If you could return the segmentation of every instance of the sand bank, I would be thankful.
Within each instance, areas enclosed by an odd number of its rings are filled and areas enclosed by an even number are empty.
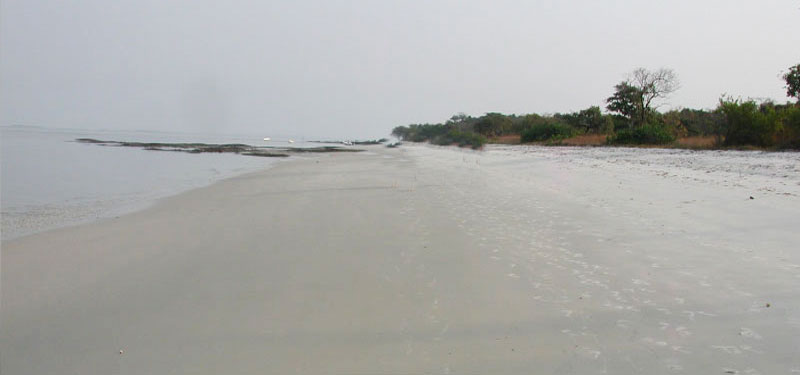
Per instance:
[[[797,250],[800,177],[793,154],[655,152],[651,150],[496,147],[480,152],[412,145],[394,149],[373,146],[368,153],[331,155],[281,164],[271,170],[241,176],[171,198],[150,209],[109,221],[48,232],[3,243],[0,366],[3,374],[83,373],[374,374],[423,373],[479,374],[566,373],[662,374],[673,373],[789,373],[800,370],[800,256]]]

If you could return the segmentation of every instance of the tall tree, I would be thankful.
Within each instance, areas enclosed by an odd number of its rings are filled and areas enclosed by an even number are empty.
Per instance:
[[[631,86],[628,82],[623,81],[615,86],[615,91],[613,95],[606,99],[607,105],[606,107],[609,111],[617,113],[629,120],[629,126],[632,126],[636,119],[638,118],[637,113],[639,99],[641,95],[636,87]]]
[[[615,95],[607,99],[608,109],[628,117],[635,126],[645,124],[648,114],[656,108],[655,101],[659,99],[664,99],[679,88],[679,81],[676,73],[671,69],[663,68],[653,71],[643,68],[636,68],[629,76],[627,80],[615,86],[616,90]]]
[[[633,86],[637,88],[641,96],[639,99],[639,108],[640,124],[643,124],[649,111],[653,108],[653,101],[657,99],[664,99],[679,88],[679,83],[677,75],[672,69],[662,68],[654,71],[650,71],[644,68],[638,68],[632,72],[629,80]]]
[[[783,78],[786,82],[787,96],[796,98],[800,104],[800,64],[798,64],[789,68],[788,72],[783,75]]]

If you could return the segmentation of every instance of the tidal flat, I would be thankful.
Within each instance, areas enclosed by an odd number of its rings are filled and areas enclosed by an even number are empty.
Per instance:
[[[490,146],[478,151],[405,143],[400,147],[366,146],[362,153],[335,153],[290,161],[168,198],[153,207],[117,219],[50,231],[3,242],[1,371],[5,374],[76,373],[372,373],[743,374],[800,372],[800,256],[796,223],[800,205],[800,161],[795,153],[513,146]]]

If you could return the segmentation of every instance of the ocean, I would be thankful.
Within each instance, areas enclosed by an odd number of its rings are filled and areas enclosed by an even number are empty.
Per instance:
[[[53,129],[23,126],[0,127],[0,208],[2,215],[2,239],[6,240],[51,229],[112,217],[146,208],[158,199],[191,189],[208,185],[218,180],[249,172],[267,168],[281,161],[276,158],[251,157],[233,154],[192,154],[179,152],[149,151],[137,148],[101,146],[75,142],[76,137],[121,141],[231,143],[258,145],[287,146],[287,139],[263,142],[264,135],[233,135],[139,131],[109,131]],[[291,146],[300,147],[308,144],[297,142]]]

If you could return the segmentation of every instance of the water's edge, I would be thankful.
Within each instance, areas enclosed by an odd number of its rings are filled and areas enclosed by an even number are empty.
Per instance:
[[[132,198],[129,202],[122,198],[99,200],[89,204],[81,203],[70,205],[48,205],[34,208],[34,211],[22,212],[2,212],[2,219],[3,224],[0,233],[3,243],[17,240],[25,237],[62,229],[106,221],[146,210],[155,207],[165,200],[196,190],[206,188],[225,181],[253,174],[259,174],[270,170],[279,164],[273,163],[256,170],[249,169],[236,172],[193,186],[183,186],[168,193],[155,196]],[[40,217],[36,224],[25,227],[15,226],[8,221],[36,219],[36,215]],[[287,162],[298,160],[298,158],[290,158],[279,162]],[[10,213],[12,217],[7,217]]]
[[[213,136],[186,134],[165,134],[149,132],[101,132],[19,127],[0,127],[1,156],[0,219],[0,237],[3,242],[50,230],[84,224],[128,214],[151,207],[161,199],[211,185],[223,180],[267,169],[280,161],[275,158],[262,158],[250,156],[211,153],[201,154],[177,153],[117,147],[104,147],[76,142],[77,138],[100,135],[140,141],[247,142],[258,144],[261,138],[224,135]]]

